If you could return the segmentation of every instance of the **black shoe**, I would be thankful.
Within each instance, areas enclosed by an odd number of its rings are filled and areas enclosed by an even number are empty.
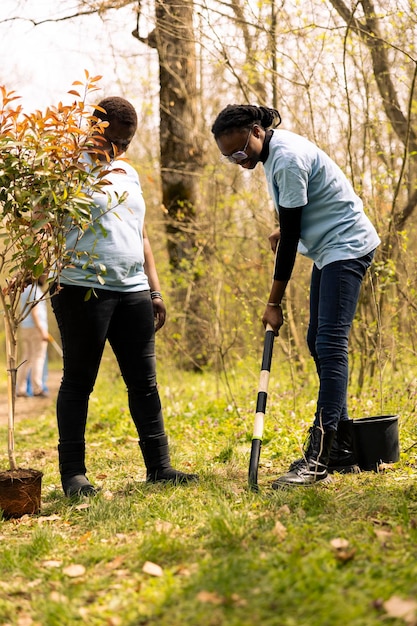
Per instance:
[[[298,486],[310,486],[319,482],[328,483],[332,481],[326,466],[319,463],[308,463],[304,460],[299,462],[296,468],[279,477],[279,478],[272,483],[272,488],[276,490],[287,487]]]
[[[277,489],[295,486],[310,486],[320,482],[330,482],[327,466],[330,453],[330,449],[335,435],[335,431],[323,431],[321,427],[314,426],[310,431],[310,438],[306,453],[305,459],[292,463],[288,472],[280,477],[272,483],[272,488]]]
[[[146,482],[151,483],[165,482],[169,482],[177,485],[182,484],[186,484],[194,482],[198,482],[199,478],[197,474],[189,474],[171,468],[165,469],[155,470],[147,474]]]
[[[65,495],[70,498],[80,496],[95,496],[99,491],[99,489],[93,486],[89,481],[84,474],[78,474],[68,478],[62,477],[62,484]]]

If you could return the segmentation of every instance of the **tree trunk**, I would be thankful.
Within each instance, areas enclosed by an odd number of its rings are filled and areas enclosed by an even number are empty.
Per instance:
[[[197,146],[197,100],[196,77],[196,55],[193,37],[193,3],[189,0],[179,3],[175,0],[156,0],[156,19],[155,40],[159,58],[160,90],[160,156],[162,183],[163,204],[167,211],[168,250],[171,265],[176,271],[181,265],[182,261],[192,261],[196,234],[195,221],[198,192],[199,154]]]
[[[181,352],[192,366],[198,368],[206,362],[204,335],[201,331],[200,295],[198,289],[200,273],[196,269],[196,262],[201,253],[198,224],[198,200],[199,176],[202,166],[201,152],[198,146],[197,79],[196,55],[193,18],[193,0],[155,0],[156,28],[145,38],[140,37],[139,29],[132,34],[158,51],[159,60],[160,100],[160,153],[162,200],[165,212],[169,259],[173,274],[173,284],[175,291],[175,301],[182,315],[174,332],[181,343]]]
[[[17,364],[17,329],[7,312],[4,316],[4,321],[6,344],[7,373],[8,409],[8,454],[10,470],[16,470],[17,466],[15,458],[14,443],[15,398],[16,394]]]

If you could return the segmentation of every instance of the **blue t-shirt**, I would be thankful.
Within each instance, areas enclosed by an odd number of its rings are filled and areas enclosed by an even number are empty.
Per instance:
[[[70,230],[66,238],[66,252],[76,251],[72,256],[70,264],[63,269],[60,280],[63,284],[68,284],[126,292],[141,291],[149,289],[148,279],[144,270],[143,228],[145,213],[145,205],[138,175],[132,166],[123,160],[116,160],[107,166],[109,171],[104,178],[111,184],[104,186],[104,193],[94,193],[93,223],[81,236],[77,228]]]
[[[269,146],[269,155],[264,165],[269,191],[278,212],[280,206],[288,209],[302,207],[301,232],[298,251],[313,260],[319,269],[334,261],[359,258],[374,250],[381,242],[374,227],[364,212],[362,201],[356,194],[346,176],[330,157],[310,141],[292,132],[278,129],[274,131]]]
[[[20,300],[20,307],[22,312],[24,312],[26,307],[26,303],[30,304],[32,302],[37,301],[36,308],[38,318],[40,326],[46,331],[48,330],[48,325],[47,304],[45,298],[42,298],[43,292],[40,286],[36,284],[30,284],[22,292]],[[21,328],[35,328],[36,325],[31,312],[20,323]]]

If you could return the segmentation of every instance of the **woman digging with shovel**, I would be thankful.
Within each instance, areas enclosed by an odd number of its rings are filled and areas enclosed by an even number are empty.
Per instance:
[[[128,391],[129,409],[139,436],[139,443],[147,471],[147,481],[183,484],[198,480],[196,475],[183,473],[171,467],[168,444],[156,381],[155,332],[164,325],[166,313],[150,243],[144,228],[145,206],[137,173],[124,159],[118,159],[127,149],[136,131],[137,119],[134,107],[122,97],[110,97],[101,101],[93,115],[109,124],[97,138],[97,152],[92,155],[92,162],[101,161],[106,172],[106,193],[94,195],[93,217],[101,223],[85,231],[80,238],[78,232],[70,232],[66,241],[67,252],[75,251],[71,264],[63,269],[59,284],[52,287],[52,305],[61,335],[63,351],[63,377],[57,399],[57,416],[59,435],[58,454],[62,485],[66,496],[97,494],[97,490],[86,477],[85,454],[85,434],[89,398],[94,386],[105,344],[107,339],[115,354]]]
[[[292,463],[287,473],[279,477],[272,485],[275,489],[288,486],[308,486],[327,479],[329,472],[336,471],[347,473],[358,471],[352,445],[352,422],[348,419],[347,404],[348,360],[348,341],[363,279],[380,241],[376,231],[364,212],[362,202],[341,170],[325,153],[307,139],[286,130],[276,129],[281,121],[278,111],[270,108],[247,105],[228,105],[217,117],[211,129],[221,153],[230,161],[246,169],[254,169],[259,162],[263,164],[270,193],[279,217],[279,227],[269,237],[271,247],[276,254],[273,284],[263,316],[264,325],[270,324],[277,336],[283,323],[281,303],[294,266],[297,250],[314,261],[310,289],[310,317],[307,338],[308,345],[315,362],[319,378],[319,389],[316,410],[303,457]]]

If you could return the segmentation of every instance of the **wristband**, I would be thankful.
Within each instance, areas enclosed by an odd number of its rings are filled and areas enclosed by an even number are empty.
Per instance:
[[[161,292],[157,291],[152,291],[150,292],[151,298],[152,300],[158,298],[162,300],[163,300]]]
[[[282,306],[279,303],[267,302],[267,306],[272,306],[270,307],[278,308]]]

